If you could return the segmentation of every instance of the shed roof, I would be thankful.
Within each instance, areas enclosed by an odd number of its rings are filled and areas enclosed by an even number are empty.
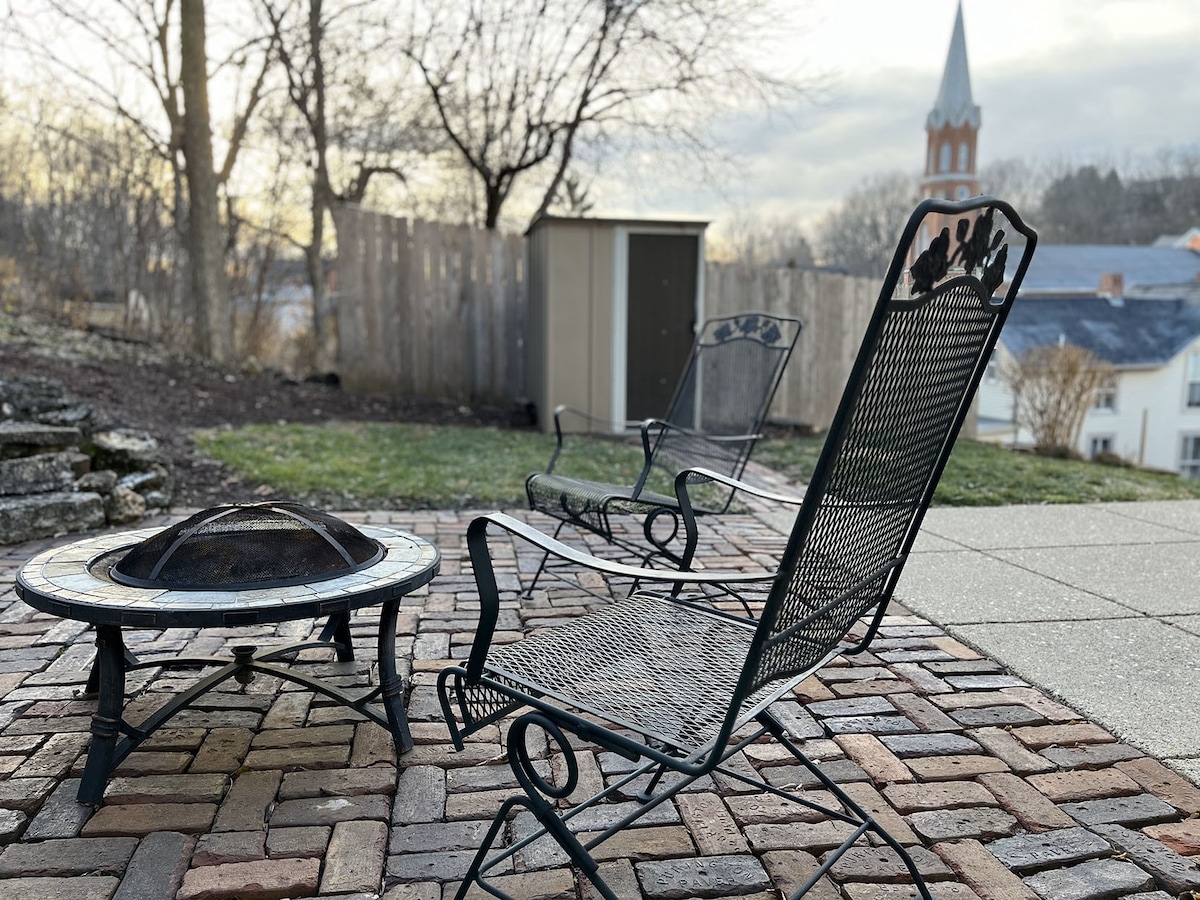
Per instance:
[[[1023,293],[1013,307],[1000,339],[1010,351],[1018,355],[1031,347],[1068,343],[1085,348],[1116,367],[1160,366],[1165,364],[1200,335],[1200,306],[1183,300],[1134,299],[1114,300],[1093,295],[1085,297],[1033,296]]]
[[[639,228],[654,229],[677,229],[682,231],[697,232],[705,230],[709,224],[708,220],[615,218],[542,215],[531,222],[525,233],[528,234],[542,225],[553,224],[592,226],[627,227],[635,230]]]

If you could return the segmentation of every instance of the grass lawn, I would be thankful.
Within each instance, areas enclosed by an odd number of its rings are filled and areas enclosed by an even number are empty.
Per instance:
[[[197,433],[199,448],[246,477],[292,497],[369,508],[524,508],[524,479],[531,472],[543,470],[553,449],[553,437],[534,432],[471,427],[368,423],[336,423],[325,425],[258,425],[230,431]],[[956,446],[935,496],[935,504],[957,506],[1200,498],[1200,480],[1082,462],[1038,457],[962,440]],[[605,439],[567,438],[573,453],[559,465],[563,474],[632,484],[640,468],[640,445]],[[754,460],[784,473],[792,482],[801,483],[810,475],[823,441],[820,437],[766,439],[756,450]]]
[[[544,470],[554,448],[554,438],[538,432],[457,426],[338,422],[325,425],[255,425],[234,430],[197,432],[196,443],[202,450],[250,480],[266,484],[291,497],[329,498],[366,508],[525,508],[524,480],[529,473]],[[572,458],[571,474],[584,478],[617,479],[632,484],[640,470],[641,447],[615,440],[581,439],[570,444],[586,451]]]
[[[1172,475],[1072,460],[1056,459],[1015,452],[976,441],[961,440],[955,445],[934,497],[934,505],[961,506],[986,506],[1047,503],[1073,503],[1200,498],[1200,480],[1188,480]],[[803,481],[810,476],[823,443],[823,436],[785,440],[774,439],[763,442],[756,451],[755,461],[775,469],[794,481]]]

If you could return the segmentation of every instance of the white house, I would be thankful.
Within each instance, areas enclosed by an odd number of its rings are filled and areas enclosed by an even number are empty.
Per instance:
[[[1003,363],[1031,347],[1067,343],[1086,348],[1115,367],[1116,378],[1097,392],[1096,402],[1083,423],[1078,451],[1087,458],[1108,450],[1137,465],[1200,478],[1200,305],[1181,299],[1138,299],[1117,297],[1037,295],[1023,292],[1010,314],[995,355],[979,391],[979,437],[1007,443],[1030,443],[1028,433],[1014,434],[1014,399],[1001,375]]]
[[[1163,235],[1154,242],[1153,247],[1184,248],[1200,252],[1200,228],[1193,227],[1181,235]]]

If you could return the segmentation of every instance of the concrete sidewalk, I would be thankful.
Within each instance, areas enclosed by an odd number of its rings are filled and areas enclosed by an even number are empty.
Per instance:
[[[1121,737],[1200,783],[1200,500],[1109,504],[931,509],[896,595],[901,602]]]
[[[1200,536],[1200,504],[933,511],[901,586],[903,601],[925,617],[895,607],[868,653],[841,661],[803,682],[781,710],[805,752],[909,849],[939,900],[1169,900],[1200,888],[1200,789],[1130,742],[1161,741],[1172,764],[1194,773],[1197,610],[1189,594]],[[385,730],[275,677],[221,688],[178,716],[123,762],[98,811],[73,802],[95,705],[82,691],[94,650],[85,627],[36,612],[17,600],[11,586],[18,567],[53,541],[0,548],[0,896],[7,900],[267,900],[278,898],[449,900],[500,803],[515,792],[515,777],[504,759],[503,724],[482,730],[458,753],[452,752],[433,688],[437,672],[469,649],[478,608],[464,540],[469,512],[422,511],[347,514],[347,521],[392,525],[434,541],[444,554],[441,576],[405,600],[396,642],[401,673],[412,678],[408,707],[417,747],[397,760]],[[716,775],[658,806],[651,820],[606,842],[597,853],[603,875],[622,900],[683,900],[727,896],[772,900],[804,883],[845,827]],[[492,551],[506,598],[499,627],[508,641],[576,614],[592,600],[557,582],[541,585],[531,601],[517,599],[540,559],[525,546],[497,541]],[[236,644],[296,641],[321,629],[318,621],[273,626],[128,631],[126,643],[136,654],[228,654]],[[812,900],[912,898],[893,852],[863,843],[836,863],[816,885]],[[714,568],[770,566],[782,551],[790,521],[740,514],[707,525],[702,556]],[[502,886],[519,900],[597,900],[592,886],[543,840],[521,852]],[[378,613],[368,608],[351,617],[360,659],[339,664],[325,651],[305,651],[302,661],[349,686],[378,683],[370,655]],[[149,668],[129,680],[131,721],[189,685],[189,673]],[[819,782],[768,744],[755,744],[733,759],[775,783],[815,787]],[[579,747],[579,777],[591,788],[620,774],[627,762],[614,754]],[[548,778],[566,769],[563,754],[548,743],[537,752]],[[518,814],[505,829],[504,840],[516,840],[529,823]],[[1170,633],[1147,648],[1129,639]],[[1020,675],[1062,694],[1058,703]],[[598,579],[592,588],[621,594]],[[1128,687],[1097,690],[1102,680]]]

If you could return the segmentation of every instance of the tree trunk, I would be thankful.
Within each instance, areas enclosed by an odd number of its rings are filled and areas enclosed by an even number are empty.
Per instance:
[[[493,230],[497,229],[498,218],[507,195],[502,190],[499,184],[489,182],[485,187],[485,206],[484,229]]]
[[[320,191],[315,186],[311,208],[312,222],[312,241],[305,247],[306,267],[312,291],[313,315],[313,331],[315,355],[312,365],[320,375],[335,371],[337,356],[336,323],[325,287],[325,275],[322,254],[325,209],[329,200],[319,198]]]
[[[313,363],[318,373],[323,374],[334,371],[338,354],[334,324],[326,293],[322,257],[325,215],[327,209],[332,210],[333,193],[328,170],[328,138],[326,116],[326,91],[324,63],[324,45],[323,0],[309,0],[308,39],[311,50],[313,71],[312,84],[314,107],[311,124],[316,160],[311,197],[311,241],[306,250],[306,263],[312,291],[315,356]]]
[[[218,183],[214,168],[207,85],[204,0],[181,0],[181,62],[180,77],[184,101],[184,150],[188,186],[189,208],[187,242],[190,261],[190,278],[195,324],[194,348],[197,353],[220,363],[229,363],[234,357],[232,311],[228,295],[224,266],[224,242],[219,219]]]

